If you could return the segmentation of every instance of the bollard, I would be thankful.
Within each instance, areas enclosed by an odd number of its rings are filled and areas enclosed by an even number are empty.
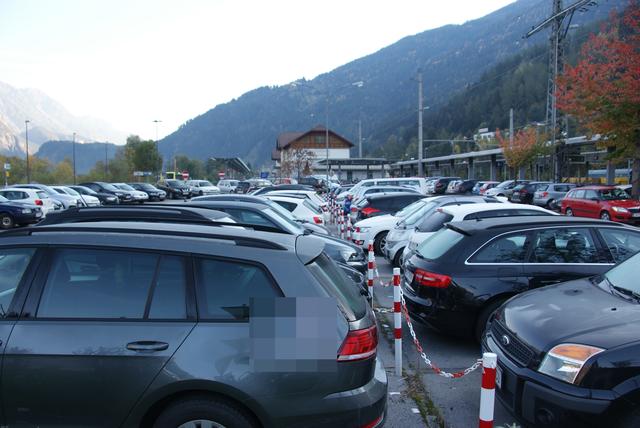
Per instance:
[[[479,428],[493,428],[496,375],[497,357],[496,353],[484,353],[482,363],[482,382],[480,402],[479,423]]]
[[[374,281],[374,259],[373,240],[370,240],[368,244],[368,256],[367,279],[367,284],[370,298],[372,299],[371,303],[373,307],[373,299],[374,287],[373,289]]]
[[[393,271],[394,307],[394,326],[395,348],[395,374],[400,377],[402,373],[402,332],[401,317],[400,272],[400,268],[394,268]]]
[[[346,236],[348,241],[351,241],[352,234],[351,233],[351,215],[347,213],[346,233]]]
[[[339,217],[339,221],[340,237],[342,239],[344,239],[344,218],[341,214]]]

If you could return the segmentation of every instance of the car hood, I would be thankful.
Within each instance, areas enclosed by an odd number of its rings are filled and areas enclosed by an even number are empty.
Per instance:
[[[586,344],[607,349],[637,340],[640,329],[640,304],[623,299],[601,289],[589,279],[581,279],[529,291],[515,297],[501,307],[498,316],[509,330],[513,331],[525,342],[539,351],[546,352],[556,345],[562,343]]]

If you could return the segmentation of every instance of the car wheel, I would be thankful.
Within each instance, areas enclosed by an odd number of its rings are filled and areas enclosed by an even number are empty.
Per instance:
[[[505,298],[501,298],[490,303],[483,308],[477,320],[475,330],[475,337],[478,342],[481,342],[485,331],[490,327],[492,317],[495,312],[507,299]]]
[[[402,267],[402,255],[404,251],[404,248],[400,248],[402,249],[399,249],[394,258],[393,262],[393,266],[396,267]]]
[[[201,191],[203,190],[199,191],[199,196],[203,196],[203,191]]]
[[[611,219],[611,218],[610,214],[606,211],[602,211],[600,215],[600,219],[607,221],[610,221]]]
[[[388,233],[388,231],[384,231],[376,235],[374,239],[374,253],[379,256],[381,256],[384,254],[384,250],[386,246],[386,237]]]
[[[0,217],[0,227],[2,227],[2,229],[10,229],[14,227],[15,223],[13,217],[7,214],[2,214]]]
[[[565,211],[565,215],[568,216],[573,216],[573,212],[571,208],[567,208]]]
[[[159,416],[153,424],[153,428],[198,428],[202,427],[221,428],[254,428],[258,426],[251,417],[232,403],[225,400],[211,398],[203,396],[182,399],[174,402],[167,407]]]
[[[547,203],[546,205],[547,209],[553,210],[555,207],[555,203],[556,203],[555,199],[550,199]]]

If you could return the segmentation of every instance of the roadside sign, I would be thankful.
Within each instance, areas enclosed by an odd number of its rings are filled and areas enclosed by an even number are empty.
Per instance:
[[[225,176],[225,172],[222,172],[222,171],[218,173],[218,177],[220,178],[224,178]]]
[[[189,179],[189,173],[187,171],[183,171],[182,174],[182,179],[185,180]]]
[[[261,172],[260,174],[260,178],[263,179],[267,179],[269,175],[269,172]]]
[[[9,163],[5,163],[4,166],[4,170],[6,171],[10,171],[11,169],[11,164]]]

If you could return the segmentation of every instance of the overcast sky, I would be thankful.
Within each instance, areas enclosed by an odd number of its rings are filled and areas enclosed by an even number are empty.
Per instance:
[[[159,129],[160,137],[170,133],[187,120],[256,87],[268,85],[282,85],[303,77],[310,79],[350,61],[374,52],[404,37],[447,24],[462,23],[485,15],[515,0],[393,0],[326,0],[316,1],[292,0],[100,0],[0,0],[0,80],[14,86],[38,88],[60,102],[74,114],[94,116],[106,120],[120,130],[155,139],[154,118],[163,121]]]

